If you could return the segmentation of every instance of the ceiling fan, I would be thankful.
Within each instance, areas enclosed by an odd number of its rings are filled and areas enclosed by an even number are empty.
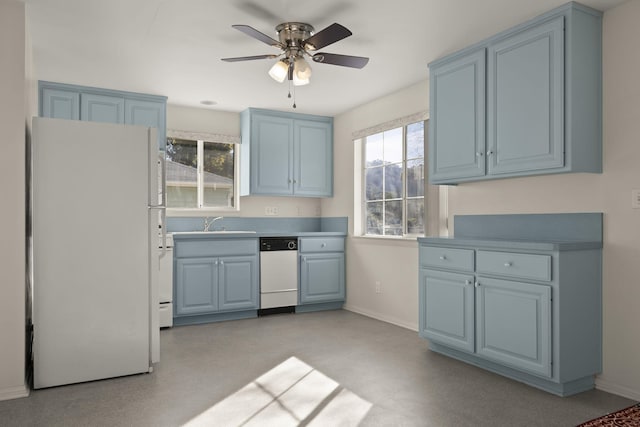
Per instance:
[[[272,59],[281,58],[269,69],[269,75],[278,82],[282,82],[286,79],[295,86],[304,85],[310,83],[311,69],[304,57],[308,55],[314,62],[362,69],[368,62],[370,58],[321,52],[318,50],[352,35],[351,31],[339,24],[335,23],[316,33],[310,24],[298,22],[286,22],[278,25],[275,29],[278,35],[278,41],[248,25],[232,25],[232,27],[268,45],[281,49],[282,53],[239,57],[222,58],[223,61],[230,62],[264,59]]]

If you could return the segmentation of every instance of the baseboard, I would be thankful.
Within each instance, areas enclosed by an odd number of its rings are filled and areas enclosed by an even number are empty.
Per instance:
[[[23,385],[9,388],[0,389],[0,401],[26,397],[29,396],[29,390],[24,383]]]
[[[640,401],[640,391],[629,388],[600,378],[596,377],[595,383],[596,389],[614,394],[634,400]]]
[[[418,330],[417,325],[409,324],[400,320],[390,317],[381,315],[378,313],[371,312],[371,311],[354,306],[353,305],[345,304],[342,309],[349,311],[369,317],[392,324],[417,332]]]

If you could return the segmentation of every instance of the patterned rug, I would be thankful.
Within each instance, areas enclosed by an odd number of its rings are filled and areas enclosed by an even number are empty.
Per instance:
[[[606,415],[581,424],[576,427],[640,427],[640,403],[639,403],[629,407]]]

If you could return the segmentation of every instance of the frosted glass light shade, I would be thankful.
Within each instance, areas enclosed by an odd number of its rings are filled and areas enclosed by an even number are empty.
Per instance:
[[[310,80],[311,72],[312,72],[311,68],[307,62],[303,57],[297,57],[294,62],[293,83],[294,85],[299,86],[309,84]]]
[[[283,60],[280,60],[271,67],[268,74],[275,80],[281,84],[285,79],[287,77],[289,65]]]

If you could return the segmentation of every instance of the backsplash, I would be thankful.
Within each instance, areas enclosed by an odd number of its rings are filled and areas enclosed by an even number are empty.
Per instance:
[[[210,231],[223,230],[231,231],[236,230],[242,231],[247,230],[261,232],[285,233],[290,232],[294,233],[299,232],[342,232],[346,234],[348,230],[348,217],[306,217],[276,218],[254,217],[223,217],[211,224]],[[167,227],[167,232],[179,232],[204,230],[204,218],[215,219],[215,215],[206,217],[168,217],[166,221]]]

